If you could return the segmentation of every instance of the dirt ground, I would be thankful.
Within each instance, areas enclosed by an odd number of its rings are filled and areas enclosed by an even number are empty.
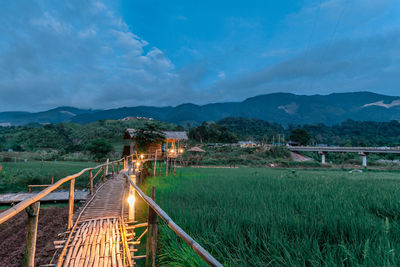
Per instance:
[[[66,231],[68,212],[68,207],[44,207],[40,209],[36,254],[35,265],[36,266],[49,263],[55,251],[54,248],[53,241],[57,239],[57,234]],[[0,225],[0,266],[22,266],[24,258],[26,232],[27,218],[27,212],[21,212],[10,220]]]

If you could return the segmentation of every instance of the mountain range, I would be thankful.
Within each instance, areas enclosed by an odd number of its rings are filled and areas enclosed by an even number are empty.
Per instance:
[[[85,124],[103,119],[121,119],[127,117],[148,117],[185,126],[189,123],[196,126],[204,121],[217,121],[226,117],[242,117],[262,119],[271,122],[279,123],[283,125],[294,124],[308,124],[323,123],[329,125],[337,124],[347,119],[362,121],[381,121],[400,120],[400,97],[378,94],[370,92],[352,92],[350,93],[334,93],[327,95],[299,95],[288,93],[275,93],[255,96],[240,102],[229,102],[206,104],[207,105],[184,104],[176,106],[157,107],[147,106],[125,107],[102,110],[96,110],[80,109],[72,107],[60,107],[46,111],[33,113],[29,112],[0,112],[0,126],[19,125],[30,123],[49,123],[72,122]]]

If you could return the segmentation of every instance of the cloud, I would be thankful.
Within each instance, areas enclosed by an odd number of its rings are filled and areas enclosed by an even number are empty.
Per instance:
[[[217,77],[222,80],[225,79],[226,75],[224,71],[220,71],[219,73],[218,71]]]
[[[240,100],[254,95],[281,91],[305,94],[366,90],[397,95],[400,67],[399,6],[395,0],[306,0],[301,8],[277,22],[262,19],[268,15],[262,12],[251,17],[233,16],[229,12],[218,15],[221,25],[214,25],[222,29],[217,36],[201,34],[191,38],[182,33],[183,42],[176,46],[176,53],[168,55],[159,47],[134,31],[135,25],[127,25],[117,11],[114,1],[104,0],[68,0],[64,1],[21,0],[4,2],[0,11],[0,110],[41,110],[63,105],[91,108],[109,108],[140,105],[175,105],[187,102],[201,103]],[[202,25],[195,23],[196,17],[181,11],[173,19],[184,23],[185,29]],[[172,52],[169,46],[166,51]]]
[[[301,92],[309,94],[318,93],[326,94],[335,91],[359,91],[370,90],[390,94],[396,91],[400,81],[398,60],[400,56],[400,31],[393,31],[382,35],[365,38],[353,39],[342,39],[328,45],[321,45],[290,59],[254,72],[233,79],[221,81],[215,85],[215,91],[221,92],[221,96],[227,94],[227,91],[240,98],[250,95],[281,91],[297,93]]]
[[[112,6],[99,1],[32,1],[7,1],[0,11],[0,79],[0,110],[19,109],[38,110],[60,105],[69,105],[81,107],[110,108],[123,104],[128,105],[167,103],[165,97],[172,93],[179,78],[172,63],[162,51],[131,31],[125,23],[113,10]]]

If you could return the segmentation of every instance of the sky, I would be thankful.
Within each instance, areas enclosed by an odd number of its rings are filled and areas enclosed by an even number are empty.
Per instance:
[[[327,94],[337,92],[369,91],[400,96],[400,0],[307,0],[265,1],[205,0],[199,1],[177,0],[145,0],[67,0],[63,1],[43,0],[0,0],[0,111],[20,110],[27,111],[39,111],[61,106],[101,109],[143,105],[163,106],[190,103],[200,104],[228,101],[241,101],[252,96],[277,92],[288,92],[298,94]]]

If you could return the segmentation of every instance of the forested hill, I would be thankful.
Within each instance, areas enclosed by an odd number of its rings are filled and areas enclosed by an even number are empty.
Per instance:
[[[283,141],[289,141],[292,130],[300,128],[305,129],[310,136],[309,144],[315,145],[320,144],[344,146],[396,146],[400,145],[400,124],[398,121],[384,122],[364,122],[348,120],[336,125],[330,126],[323,124],[289,125],[288,127],[283,127],[276,123],[271,123],[258,119],[236,118],[224,118],[216,123],[204,123],[197,127],[192,128],[189,133],[189,137],[206,142],[224,142],[227,138],[236,141],[241,140],[262,141],[269,143]]]
[[[218,121],[227,117],[242,117],[260,119],[273,123],[278,123],[286,126],[290,124],[312,124],[323,123],[327,125],[338,124],[348,119],[359,121],[383,121],[400,120],[400,97],[383,95],[367,92],[355,92],[353,93],[336,93],[328,95],[298,95],[286,93],[278,93],[255,96],[240,102],[232,102],[208,104],[204,105],[185,104],[174,107],[153,107],[147,106],[127,107],[105,110],[84,110],[67,107],[59,108],[44,112],[37,113],[15,112],[0,112],[0,125],[20,125],[32,122],[43,123],[74,122],[83,124],[97,121],[103,119],[120,119],[130,116],[150,117],[159,120],[186,126],[188,124],[199,125],[204,121]]]
[[[359,121],[381,121],[400,120],[400,97],[387,96],[366,92],[357,92],[355,93],[341,93],[326,95],[314,95],[310,96],[281,93],[262,95],[250,98],[242,102],[219,103],[203,105],[186,104],[175,107],[137,107],[116,109],[78,115],[71,120],[74,122],[83,123],[92,122],[102,118],[117,119],[129,116],[140,116],[151,117],[162,121],[166,121],[182,125],[189,123],[193,125],[198,125],[204,121],[217,121],[227,117],[243,117],[260,119],[285,125],[294,124],[323,123],[329,125],[337,124],[347,119],[351,119]]]
[[[30,151],[51,150],[53,149],[67,153],[84,151],[90,142],[97,139],[103,139],[107,142],[113,145],[116,151],[122,151],[122,146],[124,143],[123,136],[127,128],[137,128],[144,127],[148,121],[144,120],[120,121],[106,120],[102,120],[97,122],[83,125],[74,123],[64,123],[44,125],[36,124],[31,124],[23,126],[0,127],[0,151],[11,149],[15,151]],[[169,130],[183,130],[174,124],[153,121],[160,129]]]
[[[197,127],[191,127],[189,134],[192,143],[232,143],[242,140],[263,141],[268,143],[282,141],[284,136],[288,142],[292,130],[300,127],[306,130],[311,138],[309,144],[321,144],[347,146],[395,146],[400,145],[400,125],[399,121],[383,122],[363,122],[348,120],[342,123],[332,126],[321,124],[291,125],[284,127],[278,124],[257,119],[235,118],[230,117],[221,120],[216,123],[203,123]],[[70,153],[85,150],[88,144],[95,139],[102,139],[113,145],[115,151],[122,151],[123,139],[125,128],[133,128],[144,127],[149,121],[144,120],[124,121],[117,121],[107,120],[84,125],[72,123],[65,123],[46,125],[33,124],[24,126],[0,127],[0,150],[29,151],[56,150],[62,153]],[[183,130],[183,128],[169,123],[150,121],[157,124],[161,128],[167,130]]]

